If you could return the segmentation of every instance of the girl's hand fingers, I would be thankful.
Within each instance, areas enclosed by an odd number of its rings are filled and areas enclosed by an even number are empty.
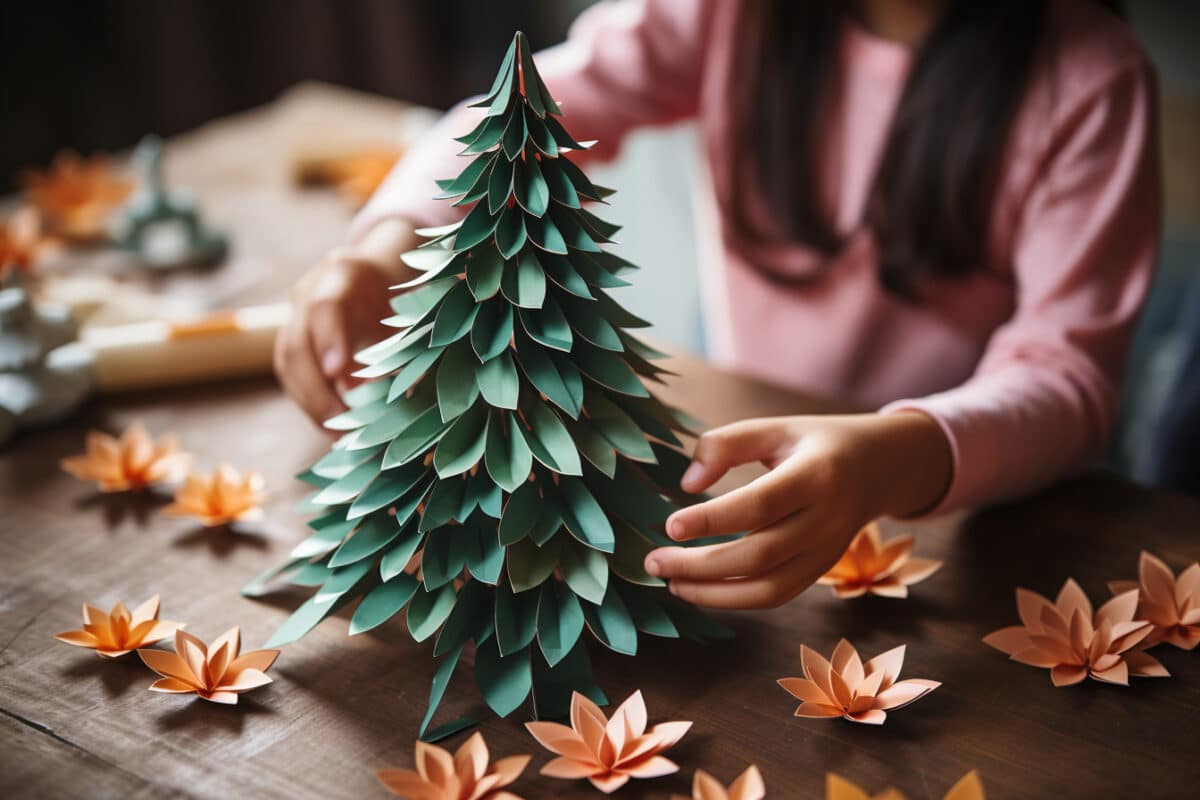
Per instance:
[[[773,608],[783,605],[816,581],[827,569],[826,559],[815,553],[803,553],[760,576],[713,581],[672,580],[668,586],[671,593],[683,600],[699,606],[730,609],[756,609]]]
[[[322,373],[331,382],[346,378],[351,370],[350,347],[346,326],[345,316],[341,305],[333,301],[326,300],[315,303],[310,310],[308,328],[310,334],[312,349],[316,356]]]
[[[679,541],[760,529],[786,517],[807,505],[811,498],[806,486],[805,473],[798,464],[788,462],[747,484],[716,498],[674,512],[665,523],[668,537]]]
[[[319,425],[326,419],[346,409],[318,365],[311,346],[304,312],[298,309],[296,317],[280,331],[276,339],[274,353],[274,364],[276,373],[285,389],[311,418]]]
[[[666,547],[653,550],[646,557],[644,567],[649,574],[662,578],[706,581],[760,575],[791,559],[803,550],[806,542],[802,522],[793,515],[779,525],[747,536],[735,541],[694,548]]]
[[[763,460],[771,456],[792,443],[786,440],[781,421],[770,419],[752,419],[738,422],[710,430],[700,436],[693,454],[693,462],[681,477],[681,488],[690,493],[696,493],[704,491],[715,483],[730,469],[741,464]]]

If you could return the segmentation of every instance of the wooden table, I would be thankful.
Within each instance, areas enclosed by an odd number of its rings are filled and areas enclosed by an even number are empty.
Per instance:
[[[297,593],[265,603],[238,596],[244,581],[281,558],[303,533],[303,521],[288,510],[303,490],[290,476],[319,456],[328,443],[267,378],[192,389],[147,393],[95,402],[74,422],[18,440],[0,456],[0,797],[382,797],[373,769],[411,765],[413,740],[434,667],[429,645],[414,645],[399,622],[347,639],[345,612],[285,650],[273,672],[275,683],[230,708],[145,691],[153,676],[135,660],[111,663],[54,641],[53,633],[76,627],[82,601],[104,606],[162,593],[164,618],[184,620],[206,640],[239,623],[249,646],[263,642],[301,599]],[[676,776],[628,785],[624,796],[655,797],[686,791],[697,766],[729,781],[749,763],[760,764],[772,797],[822,797],[825,771],[839,771],[874,792],[891,783],[913,797],[938,797],[969,769],[979,769],[991,797],[1163,797],[1189,793],[1200,779],[1200,654],[1157,650],[1174,677],[1122,688],[1094,683],[1054,690],[1047,672],[1017,665],[979,642],[983,634],[1016,620],[1013,591],[1020,584],[1050,594],[1072,575],[1098,600],[1108,579],[1134,576],[1139,549],[1149,548],[1178,568],[1199,556],[1200,502],[1137,488],[1112,476],[1095,475],[1068,482],[1034,499],[976,515],[892,527],[915,531],[920,554],[946,560],[945,567],[905,600],[836,601],[820,586],[778,611],[723,616],[738,632],[736,641],[709,646],[655,640],[634,661],[595,650],[598,678],[613,699],[642,688],[653,720],[691,719],[696,726],[672,753],[684,769]],[[271,107],[214,126],[171,144],[167,169],[194,186],[218,221],[232,229],[236,258],[216,274],[179,275],[158,287],[220,303],[276,299],[295,275],[338,238],[347,214],[329,195],[294,192],[284,179],[286,122],[336,107],[340,126],[375,124],[395,107],[311,87]],[[251,533],[211,532],[158,515],[153,502],[98,494],[58,470],[59,459],[80,449],[88,427],[118,430],[137,418],[157,432],[175,430],[205,468],[221,459],[265,472],[272,494],[266,523]],[[845,722],[795,719],[793,699],[774,684],[778,677],[798,675],[801,641],[827,653],[844,636],[868,656],[906,642],[905,675],[942,680],[943,687],[878,728]],[[753,415],[827,411],[832,406],[720,372],[693,358],[680,358],[667,398],[714,424]],[[487,715],[466,670],[459,671],[439,718],[478,713],[493,755],[537,753],[518,790],[528,798],[588,795],[589,785],[542,779],[535,770],[549,758],[523,731],[521,712],[499,721]]]

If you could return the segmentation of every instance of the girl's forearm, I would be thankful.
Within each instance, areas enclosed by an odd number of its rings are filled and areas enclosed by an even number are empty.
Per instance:
[[[880,515],[903,517],[919,514],[935,507],[945,495],[953,477],[953,456],[950,443],[942,429],[932,417],[917,411],[901,411],[894,413],[875,416],[871,424],[874,456],[867,459],[867,476],[879,505]]]

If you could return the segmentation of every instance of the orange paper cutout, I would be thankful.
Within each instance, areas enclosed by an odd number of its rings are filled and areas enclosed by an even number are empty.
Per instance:
[[[453,757],[443,748],[420,741],[416,742],[415,761],[416,770],[398,769],[378,770],[376,775],[382,784],[393,794],[413,800],[523,800],[517,795],[502,789],[517,780],[532,758],[529,754],[503,758],[489,765],[490,757],[482,733],[476,732],[458,749]]]
[[[207,528],[224,525],[237,521],[250,521],[262,518],[261,504],[265,500],[263,476],[259,473],[251,471],[243,475],[230,465],[222,464],[211,474],[191,473],[176,493],[172,504],[163,509],[163,513],[174,516],[188,516],[198,518]]]
[[[36,262],[45,254],[55,249],[57,243],[52,239],[43,236],[37,212],[33,208],[27,207],[16,212],[0,224],[0,278],[4,277],[10,270],[19,273],[30,274]]]
[[[727,788],[711,775],[703,770],[696,770],[693,777],[692,794],[687,797],[680,795],[672,795],[672,800],[762,800],[766,794],[765,785],[761,774],[756,765],[751,765]]]
[[[525,726],[538,742],[559,756],[542,767],[541,774],[566,779],[587,778],[595,788],[604,793],[616,791],[631,778],[652,778],[674,773],[680,767],[659,753],[677,743],[691,726],[690,720],[661,723],[647,730],[647,712],[641,692],[637,690],[608,719],[594,702],[577,692],[573,693],[570,716],[571,726],[550,722],[528,722]]]
[[[826,775],[826,800],[906,800],[905,796],[892,786],[877,794],[871,795],[852,782],[832,772]],[[962,777],[944,796],[943,800],[986,800],[982,781],[977,771],[973,770]]]
[[[240,629],[235,626],[214,640],[211,646],[206,646],[201,640],[181,630],[175,631],[175,653],[154,649],[139,649],[138,654],[147,666],[162,677],[149,687],[151,691],[170,693],[194,693],[204,699],[217,703],[236,704],[239,694],[271,683],[272,679],[264,674],[279,656],[279,650],[259,650],[240,655]]]
[[[21,178],[31,203],[41,213],[56,232],[75,240],[91,240],[105,237],[105,224],[109,215],[127,199],[133,188],[132,182],[119,175],[108,158],[98,155],[87,160],[72,152],[67,151],[59,153],[47,170],[26,170]]]
[[[1200,642],[1200,563],[1193,563],[1176,577],[1165,563],[1150,553],[1142,551],[1139,562],[1139,581],[1113,581],[1107,585],[1115,595],[1135,589],[1139,590],[1138,603],[1135,619],[1147,621],[1152,625],[1152,631],[1137,646],[1142,649],[1164,642],[1185,650],[1194,649]]]
[[[778,684],[802,702],[795,712],[796,717],[827,718],[841,717],[856,722],[870,724],[884,724],[888,710],[895,710],[913,702],[940,686],[940,682],[923,679],[909,679],[898,681],[905,653],[904,644],[863,663],[855,648],[843,638],[832,653],[832,663],[807,646],[801,644],[801,663],[805,678],[779,678]]]
[[[81,480],[95,481],[102,492],[119,492],[141,489],[156,484],[176,481],[184,476],[190,456],[180,449],[177,438],[171,433],[154,442],[140,423],[135,422],[118,438],[96,431],[87,433],[86,453],[63,459],[60,463],[63,469]]]
[[[141,647],[147,647],[164,639],[184,627],[184,623],[162,620],[158,620],[160,597],[155,595],[137,607],[131,614],[119,600],[107,614],[101,610],[87,604],[83,605],[83,628],[56,634],[55,638],[68,644],[94,649],[98,655],[107,658],[117,658]]]
[[[1016,589],[1018,612],[1023,624],[1000,629],[983,638],[985,643],[1010,655],[1011,660],[1037,667],[1050,668],[1054,686],[1065,686],[1081,682],[1089,676],[1100,681],[1128,685],[1128,676],[1165,677],[1170,674],[1155,658],[1132,649],[1150,634],[1152,626],[1149,622],[1133,620],[1138,604],[1138,590],[1126,591],[1112,598],[1094,613],[1088,597],[1073,579],[1067,579],[1053,604],[1037,593],[1021,588]]]
[[[348,154],[301,159],[296,165],[295,174],[297,182],[308,185],[333,185],[347,200],[356,205],[362,205],[378,188],[403,154],[399,148],[370,148]]]
[[[911,557],[914,538],[910,535],[897,536],[883,543],[878,525],[872,522],[860,530],[838,562],[817,582],[831,587],[836,597],[847,599],[861,596],[868,593],[886,597],[903,598],[907,596],[907,587],[926,579],[942,566],[942,561]]]

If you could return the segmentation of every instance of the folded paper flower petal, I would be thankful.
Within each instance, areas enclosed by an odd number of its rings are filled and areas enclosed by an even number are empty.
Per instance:
[[[878,794],[871,795],[852,782],[832,772],[826,774],[826,800],[906,800],[905,795],[892,787],[888,787]],[[978,771],[972,770],[962,777],[944,796],[943,800],[987,800]]]
[[[81,480],[94,481],[102,492],[119,492],[142,489],[153,485],[177,481],[184,476],[190,456],[181,450],[177,438],[169,433],[155,442],[140,423],[135,422],[118,438],[96,431],[87,433],[85,453],[63,459],[60,464],[63,469]]]
[[[453,755],[439,746],[417,741],[414,761],[416,769],[389,769],[376,771],[376,776],[385,787],[395,795],[413,800],[522,800],[519,796],[503,789],[516,781],[531,760],[529,755],[513,756],[499,760],[489,766],[490,757],[482,734],[476,731]]]
[[[14,213],[7,219],[0,223],[0,279],[10,271],[29,274],[40,259],[58,246],[54,239],[43,236],[41,223],[37,211],[29,206]]]
[[[1150,553],[1142,551],[1139,562],[1139,581],[1114,581],[1109,583],[1110,590],[1119,595],[1133,590],[1138,590],[1135,619],[1150,622],[1152,630],[1138,645],[1142,650],[1164,642],[1185,650],[1195,649],[1200,642],[1200,563],[1194,562],[1176,576],[1164,562]]]
[[[600,792],[609,793],[617,790],[632,778],[651,778],[678,772],[678,765],[660,754],[680,740],[693,723],[684,721],[660,723],[647,730],[648,717],[641,691],[636,691],[615,711],[611,719],[607,718],[594,702],[576,691],[571,698],[570,726],[551,722],[526,722],[526,728],[539,743],[558,756],[542,768],[540,774],[569,779],[587,778]]]
[[[943,566],[941,561],[911,557],[914,540],[911,535],[900,536],[883,543],[878,525],[872,522],[859,531],[842,557],[825,575],[818,579],[818,583],[830,586],[836,597],[847,599],[861,596],[869,593],[886,597],[903,598],[907,596],[907,587],[923,580]]]
[[[108,158],[100,155],[85,159],[72,152],[62,152],[56,156],[50,167],[45,170],[26,170],[21,178],[30,202],[48,221],[56,233],[77,240],[90,240],[104,237],[108,216],[127,199],[134,185],[116,171]]]
[[[240,694],[273,682],[265,673],[279,655],[279,650],[262,650],[240,655],[240,629],[234,626],[208,645],[180,629],[175,632],[175,652],[151,649],[139,649],[138,654],[147,666],[163,677],[148,687],[153,691],[172,693],[194,693],[209,701],[235,705]]]
[[[220,526],[237,521],[248,521],[262,518],[261,504],[265,501],[264,480],[259,472],[247,472],[244,476],[230,465],[223,464],[210,474],[191,473],[176,493],[172,504],[163,509],[163,513],[170,515],[195,517],[208,527]]]
[[[141,647],[147,647],[170,636],[185,625],[181,623],[158,619],[160,598],[156,595],[129,612],[122,602],[118,601],[108,614],[84,603],[83,610],[83,628],[56,634],[56,638],[68,644],[94,649],[102,657],[117,658]]]
[[[711,775],[703,770],[696,770],[693,780],[691,796],[673,795],[671,800],[762,800],[766,795],[765,785],[761,774],[756,765],[751,765],[732,783],[727,788]]]
[[[777,681],[781,687],[802,702],[795,712],[796,717],[825,718],[843,717],[852,721],[868,724],[881,724],[886,720],[887,712],[908,705],[940,686],[939,682],[922,679],[898,680],[905,652],[904,646],[894,648],[864,663],[857,652],[846,639],[838,643],[829,661],[806,645],[801,645],[801,665],[805,678],[784,678]]]
[[[1042,596],[1022,588],[1016,590],[1018,613],[1023,624],[1000,629],[983,638],[984,643],[1008,654],[1012,660],[1032,666],[1051,669],[1052,684],[1059,687],[1080,683],[1088,677],[1104,682],[1128,685],[1128,676],[1165,677],[1169,674],[1155,658],[1132,651],[1152,632],[1151,622],[1133,619],[1139,606],[1137,589],[1131,589],[1115,596],[1094,612],[1090,601],[1074,579],[1067,579],[1053,604]]]

